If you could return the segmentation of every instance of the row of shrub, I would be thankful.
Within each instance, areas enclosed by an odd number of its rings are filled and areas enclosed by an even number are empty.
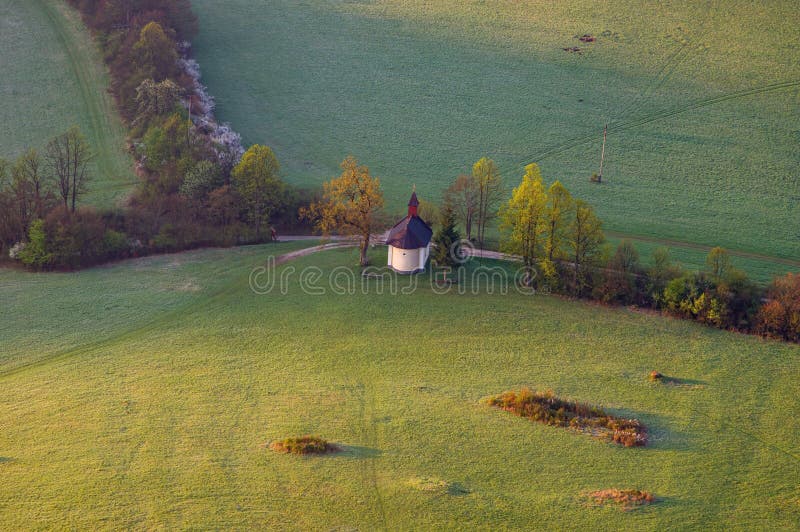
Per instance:
[[[569,428],[607,438],[615,443],[628,447],[645,445],[647,441],[646,429],[638,420],[621,418],[611,415],[596,407],[556,397],[552,391],[542,392],[535,392],[525,388],[519,391],[510,391],[488,398],[488,404],[533,421],[553,426]]]

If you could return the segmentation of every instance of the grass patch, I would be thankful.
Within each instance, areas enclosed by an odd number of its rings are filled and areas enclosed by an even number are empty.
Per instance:
[[[509,391],[497,396],[490,397],[487,401],[490,405],[540,423],[552,426],[565,427],[606,439],[626,447],[643,446],[647,443],[646,429],[638,420],[621,418],[608,414],[601,409],[587,404],[561,399],[555,396],[552,391],[536,392],[524,388],[519,391]]]
[[[336,445],[331,443],[324,439],[317,436],[307,435],[300,437],[295,437],[274,441],[268,447],[275,452],[300,455],[319,455],[337,452],[341,449]]]
[[[644,491],[632,489],[605,489],[587,493],[583,496],[594,506],[615,506],[625,511],[627,511],[656,502],[656,498],[651,493]]]
[[[470,493],[470,490],[458,483],[449,482],[435,477],[411,477],[405,484],[409,487],[418,491],[439,494],[445,494],[455,496],[466,495]]]

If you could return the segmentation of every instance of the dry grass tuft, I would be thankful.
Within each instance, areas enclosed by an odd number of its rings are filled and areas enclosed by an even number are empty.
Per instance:
[[[317,436],[306,435],[298,438],[288,438],[272,442],[269,446],[270,449],[276,452],[301,455],[310,455],[314,454],[318,455],[331,453],[340,451],[339,447]]]
[[[446,481],[433,477],[413,477],[406,482],[406,485],[417,490],[427,492],[445,493],[448,491],[450,484]]]
[[[590,405],[564,400],[555,396],[552,391],[542,392],[535,392],[525,388],[519,391],[509,391],[497,396],[490,397],[487,401],[490,405],[529,419],[552,426],[565,427],[608,439],[616,443],[629,447],[646,445],[647,441],[646,429],[638,420],[618,418]]]
[[[587,493],[583,495],[593,506],[615,505],[626,511],[656,502],[656,498],[650,493],[645,491],[630,489],[605,489]]]

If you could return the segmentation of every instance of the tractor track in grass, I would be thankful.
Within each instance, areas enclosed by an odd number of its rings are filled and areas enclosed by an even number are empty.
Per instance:
[[[70,69],[77,83],[80,94],[80,104],[88,121],[90,130],[85,132],[89,140],[93,152],[96,156],[95,163],[105,190],[126,189],[137,183],[132,167],[126,168],[115,158],[124,154],[124,145],[116,145],[114,141],[117,136],[111,120],[118,119],[117,112],[109,96],[104,93],[98,93],[96,80],[92,70],[97,59],[89,56],[89,52],[83,49],[74,39],[63,14],[47,0],[32,0],[39,11],[43,13],[67,57]],[[95,45],[90,37],[90,46]],[[65,5],[64,9],[74,9]],[[124,135],[120,140],[124,142]]]
[[[676,116],[694,110],[741,98],[782,90],[800,88],[800,80],[791,80],[764,85],[720,95],[715,97],[696,100],[684,106],[667,109],[630,120],[625,122],[609,125],[607,134],[621,133],[647,124]],[[579,146],[592,142],[597,142],[598,133],[577,136],[562,143],[551,147],[528,158],[518,165],[523,166],[532,162],[539,162],[547,158],[567,152]]]

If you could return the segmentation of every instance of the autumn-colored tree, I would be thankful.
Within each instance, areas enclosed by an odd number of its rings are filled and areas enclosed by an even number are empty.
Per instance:
[[[591,267],[595,266],[602,254],[602,249],[605,239],[602,229],[602,223],[596,215],[590,205],[581,200],[576,200],[572,219],[566,235],[566,242],[574,272],[573,281],[573,293],[577,296],[584,296],[588,283],[588,275]]]
[[[94,158],[89,145],[77,126],[73,126],[66,132],[52,139],[47,145],[45,157],[52,173],[56,178],[58,191],[65,208],[74,213],[76,208],[78,197],[86,191],[86,186],[90,177],[88,165]]]
[[[503,194],[503,188],[499,170],[493,160],[483,157],[473,165],[472,175],[477,193],[475,221],[477,226],[477,237],[479,245],[483,247],[485,240],[485,232],[487,224],[494,216]]]
[[[173,41],[166,33],[160,24],[156,22],[150,22],[141,29],[139,40],[135,43],[132,49],[133,58],[142,76],[146,79],[152,79],[156,82],[160,82],[168,78],[175,78],[178,72],[178,55]]]
[[[323,185],[323,199],[301,210],[301,216],[312,221],[318,229],[326,235],[335,232],[348,235],[357,235],[360,239],[360,266],[368,266],[367,253],[371,235],[378,229],[378,217],[384,205],[384,200],[379,178],[371,176],[367,167],[359,165],[355,157],[349,155],[341,164],[342,174]]]
[[[453,209],[459,222],[463,225],[464,231],[467,239],[471,241],[473,224],[478,208],[478,193],[477,184],[474,178],[470,175],[461,174],[456,179],[444,193],[444,203],[450,205]]]
[[[800,274],[789,273],[784,276],[775,279],[767,294],[767,302],[761,307],[756,318],[757,330],[763,334],[796,342],[800,342]]]
[[[501,210],[501,228],[505,233],[502,243],[503,250],[507,252],[520,255],[523,260],[529,280],[533,278],[537,256],[541,256],[543,250],[547,226],[546,212],[547,198],[538,164],[531,164],[525,167],[525,173],[519,186],[514,189],[511,198],[506,206]]]
[[[257,239],[260,239],[262,225],[268,223],[273,213],[280,205],[284,192],[284,185],[279,176],[280,166],[273,152],[269,147],[254,144],[243,156],[238,165],[233,169],[232,176],[233,187],[243,200],[248,217],[255,227]]]

